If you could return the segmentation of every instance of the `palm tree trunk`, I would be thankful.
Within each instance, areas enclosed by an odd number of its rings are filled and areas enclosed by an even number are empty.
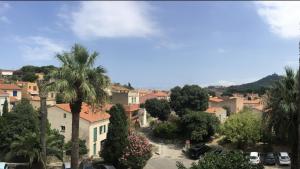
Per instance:
[[[81,109],[82,101],[78,100],[70,104],[70,106],[72,114],[72,142],[71,159],[71,168],[74,169],[78,169],[79,157],[79,125],[80,113]]]
[[[40,131],[40,139],[42,151],[42,161],[44,164],[43,169],[47,168],[46,167],[47,156],[46,147],[46,137],[47,119],[47,106],[46,102],[48,93],[45,89],[45,81],[41,80],[39,80],[38,83],[39,90],[40,102],[40,114],[41,118]]]

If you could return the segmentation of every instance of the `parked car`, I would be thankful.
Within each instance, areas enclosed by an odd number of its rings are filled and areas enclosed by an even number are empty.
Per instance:
[[[264,164],[267,165],[275,165],[276,162],[274,154],[271,152],[269,152],[265,154],[264,159]]]
[[[291,163],[290,158],[287,152],[280,152],[278,155],[278,159],[279,165],[290,165]]]
[[[211,147],[208,146],[204,144],[200,144],[202,145],[197,145],[189,149],[188,154],[191,159],[199,159],[201,155],[202,155],[212,149],[211,148]]]
[[[250,155],[250,163],[253,164],[259,164],[261,161],[260,157],[258,152],[251,152]]]

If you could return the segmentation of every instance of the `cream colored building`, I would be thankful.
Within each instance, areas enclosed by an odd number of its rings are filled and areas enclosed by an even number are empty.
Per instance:
[[[79,134],[79,138],[86,140],[87,147],[89,151],[88,154],[90,156],[95,156],[95,157],[99,156],[99,152],[100,152],[105,139],[106,139],[107,134],[110,115],[103,111],[92,112],[92,109],[85,103],[83,103],[81,113],[80,111]],[[65,142],[71,141],[72,125],[72,116],[69,104],[58,104],[49,108],[48,109],[48,118],[50,125],[51,123],[51,128],[59,130],[65,137]]]
[[[7,100],[8,106],[8,107],[9,112],[11,108],[10,104],[10,101],[9,94],[4,92],[1,90],[0,91],[0,116],[2,116],[3,112],[3,108],[5,100]]]
[[[216,97],[213,97],[209,98],[209,107],[222,107],[222,108],[226,107],[231,111],[228,113],[237,113],[241,111],[244,107],[243,98],[239,97],[228,97],[220,98]]]
[[[125,92],[112,92],[112,103],[115,104],[129,105],[132,104],[138,104],[140,103],[139,98],[139,92],[135,91],[127,91]]]
[[[226,121],[227,117],[227,113],[225,109],[221,107],[212,107],[208,108],[205,112],[210,113],[214,115],[218,118],[221,123],[224,123]]]

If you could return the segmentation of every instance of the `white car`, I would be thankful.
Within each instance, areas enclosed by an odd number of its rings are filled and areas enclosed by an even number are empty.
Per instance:
[[[290,165],[291,163],[290,158],[287,152],[280,152],[278,157],[279,161],[279,165]]]
[[[0,162],[0,169],[5,169],[5,167],[6,163],[4,162]]]
[[[259,164],[261,162],[260,157],[258,152],[251,152],[250,155],[250,163],[253,164]]]

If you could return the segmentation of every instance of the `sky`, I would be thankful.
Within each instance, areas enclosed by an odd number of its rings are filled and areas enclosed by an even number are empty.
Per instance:
[[[185,84],[196,84],[201,86],[216,85],[235,85],[254,81],[272,73],[283,74],[285,66],[298,67],[298,43],[300,39],[300,2],[289,2],[256,2],[252,1],[246,2],[222,2],[218,1],[208,2],[190,2],[170,1],[166,2],[118,1],[108,2],[104,1],[74,2],[10,2],[0,1],[0,69],[17,69],[25,65],[34,65],[39,66],[52,64],[56,66],[61,66],[55,57],[58,53],[70,51],[71,47],[76,43],[83,45],[91,52],[96,51],[100,53],[95,66],[101,65],[106,68],[108,74],[113,82],[118,82],[124,84],[130,82],[134,88],[155,88],[168,89],[177,85],[181,86]]]

